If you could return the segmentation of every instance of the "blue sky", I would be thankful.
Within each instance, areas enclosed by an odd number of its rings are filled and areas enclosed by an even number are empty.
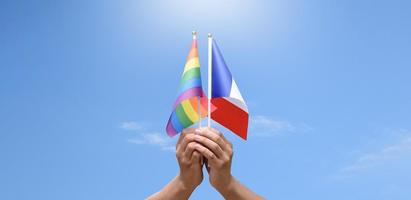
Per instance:
[[[199,32],[200,60],[206,75],[207,32],[213,33],[249,107],[250,117],[249,141],[244,141],[220,127],[234,144],[233,174],[250,188],[270,199],[348,199],[403,200],[411,198],[411,91],[411,14],[409,1],[335,1],[317,0],[191,1],[187,0],[141,1],[122,0],[112,1],[16,1],[0,2],[0,199],[68,199],[141,199],[158,190],[177,174],[178,168],[172,149],[177,138],[166,138],[165,125],[178,89],[178,83],[189,48],[193,28]],[[193,199],[220,199],[206,179],[193,195]]]

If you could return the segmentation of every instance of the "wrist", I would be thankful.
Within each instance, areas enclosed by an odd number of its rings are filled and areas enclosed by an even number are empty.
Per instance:
[[[232,193],[233,189],[234,191],[236,181],[234,177],[231,174],[228,179],[227,177],[227,181],[223,184],[216,186],[215,187],[215,188],[218,192],[224,196],[228,195],[228,194]]]
[[[192,193],[194,191],[197,186],[198,185],[189,184],[185,181],[184,180],[180,175],[181,174],[177,175],[175,179],[177,183],[179,190],[183,191],[181,192],[185,192]]]

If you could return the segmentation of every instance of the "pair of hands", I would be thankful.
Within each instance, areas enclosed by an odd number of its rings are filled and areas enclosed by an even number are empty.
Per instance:
[[[196,129],[184,129],[176,145],[176,155],[180,168],[180,172],[177,178],[181,183],[183,188],[189,191],[193,191],[199,185],[200,185],[203,179],[203,165],[204,163],[209,174],[209,180],[212,186],[223,195],[229,191],[234,179],[231,173],[231,165],[233,154],[233,146],[218,130],[211,128],[200,128]]]
[[[180,168],[179,174],[160,191],[147,198],[151,200],[182,199],[188,199],[197,186],[203,181],[203,164],[205,165],[209,175],[209,180],[212,186],[226,199],[244,200],[263,199],[263,198],[247,188],[235,179],[231,174],[231,166],[233,154],[233,146],[218,130],[211,128],[199,128],[197,129],[184,129],[179,138],[176,148],[176,155]]]

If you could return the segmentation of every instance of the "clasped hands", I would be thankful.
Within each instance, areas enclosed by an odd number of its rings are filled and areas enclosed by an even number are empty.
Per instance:
[[[176,146],[176,155],[180,168],[180,172],[178,176],[183,187],[188,190],[193,190],[203,181],[203,174],[202,169],[204,163],[209,174],[209,180],[211,185],[222,194],[228,191],[234,179],[231,174],[231,163],[233,155],[233,146],[218,130],[211,128],[200,128],[196,129],[184,129]]]
[[[221,132],[213,128],[188,128],[183,130],[176,145],[176,155],[180,169],[179,174],[166,186],[163,189],[147,198],[150,199],[188,199],[194,190],[200,185],[203,180],[203,165],[205,165],[209,175],[210,184],[226,199],[263,199],[236,180],[231,173],[231,167],[233,155],[233,144],[227,140]]]

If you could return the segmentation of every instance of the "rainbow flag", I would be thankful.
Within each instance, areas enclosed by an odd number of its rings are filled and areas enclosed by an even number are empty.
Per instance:
[[[183,129],[188,127],[195,123],[207,115],[207,98],[202,88],[200,65],[198,53],[196,33],[193,33],[193,37],[191,49],[188,56],[181,79],[180,84],[180,88],[178,96],[173,106],[173,111],[169,118],[166,128],[167,134],[171,137],[177,134],[183,130]],[[199,101],[201,102],[199,105]]]

